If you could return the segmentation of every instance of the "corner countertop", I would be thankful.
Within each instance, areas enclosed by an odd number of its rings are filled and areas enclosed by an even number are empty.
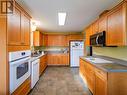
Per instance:
[[[32,62],[33,61],[47,54],[45,53],[46,54],[42,54],[35,57],[31,57],[30,61]]]
[[[98,56],[94,57],[94,55],[92,58],[100,58],[108,61],[111,61],[111,63],[95,63],[89,60],[87,60],[87,58],[91,58],[90,56],[84,56],[79,58],[81,58],[81,59],[88,62],[94,66],[106,72],[127,72],[127,66],[123,64],[118,63],[120,62],[123,63],[125,62],[119,60],[120,61],[118,62],[115,61],[117,60],[119,59],[114,60],[116,59],[109,58],[111,59],[106,58],[108,57],[103,57],[103,58]]]

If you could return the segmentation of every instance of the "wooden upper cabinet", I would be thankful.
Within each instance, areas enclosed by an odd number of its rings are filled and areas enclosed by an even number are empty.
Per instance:
[[[98,19],[100,20],[98,20],[89,26],[93,25],[92,26],[93,29],[92,32],[90,33],[91,29],[87,28],[86,31],[86,45],[89,45],[90,41],[89,43],[90,34],[93,33],[92,34],[98,33],[95,31],[101,32],[106,31],[106,46],[126,46],[127,44],[127,34],[126,36],[127,32],[127,12],[126,14],[127,10],[127,1],[125,0],[122,1],[122,2],[110,10],[102,16]]]
[[[30,46],[30,19],[31,17],[19,6],[16,2],[15,10],[13,14],[12,15],[8,15],[7,18],[8,19],[7,22],[8,40],[8,45],[11,46]]]
[[[125,25],[127,22],[124,21],[126,21],[125,17],[127,17],[126,12],[127,11],[126,8],[123,7],[127,7],[122,5],[118,7],[113,10],[108,14],[107,19],[107,25],[108,23],[107,30],[107,40],[106,45],[109,46],[120,46],[125,45],[125,41],[126,37],[125,34],[126,36],[126,30],[125,32],[126,28]]]
[[[48,40],[48,38],[46,34],[43,34],[43,46],[47,46]]]
[[[68,35],[67,36],[67,46],[69,46],[69,42],[73,40],[83,40],[84,38],[84,34],[70,34]]]
[[[101,32],[106,31],[107,33],[107,16],[105,15],[99,18],[99,32]]]
[[[47,38],[48,36],[47,40],[48,38],[48,46],[67,46],[67,36],[65,35],[48,35]]]
[[[21,43],[21,26],[20,28],[21,24],[21,10],[17,8],[15,8],[15,13],[11,15],[8,15],[8,29],[7,27],[8,33],[8,44],[11,45],[21,45],[22,41]]]
[[[93,24],[92,27],[93,29],[92,32],[93,30],[92,34],[95,34],[99,32],[99,21],[97,19]]]
[[[92,25],[91,25],[85,29],[85,34],[86,32],[85,38],[86,36],[85,41],[85,45],[88,46],[90,45],[90,37],[92,34],[93,29],[92,31]]]
[[[33,45],[36,46],[43,46],[43,34],[39,31],[34,31],[33,36]]]
[[[22,33],[22,41],[24,42],[21,42],[25,45],[30,45],[30,19],[25,13],[23,16],[22,14],[22,19],[23,23],[22,21],[23,25],[22,30],[23,28]]]

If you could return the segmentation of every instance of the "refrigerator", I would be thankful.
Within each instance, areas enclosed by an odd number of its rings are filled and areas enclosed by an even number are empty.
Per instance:
[[[71,41],[70,44],[70,67],[79,67],[79,65],[80,61],[79,63],[80,56],[84,56],[84,42],[82,41]]]

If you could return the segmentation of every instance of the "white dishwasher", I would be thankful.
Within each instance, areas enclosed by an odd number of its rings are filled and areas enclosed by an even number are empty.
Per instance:
[[[37,60],[32,61],[31,66],[31,88],[33,88],[39,79],[39,69],[40,59],[35,59]]]

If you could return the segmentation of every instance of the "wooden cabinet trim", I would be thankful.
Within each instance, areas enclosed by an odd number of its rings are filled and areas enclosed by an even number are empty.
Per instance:
[[[13,95],[27,95],[29,92],[31,88],[31,83],[30,76],[26,81],[17,88],[12,94]]]
[[[17,2],[15,0],[15,7],[20,9],[21,10],[31,19],[32,18],[29,14],[29,13],[25,11],[21,5]]]

